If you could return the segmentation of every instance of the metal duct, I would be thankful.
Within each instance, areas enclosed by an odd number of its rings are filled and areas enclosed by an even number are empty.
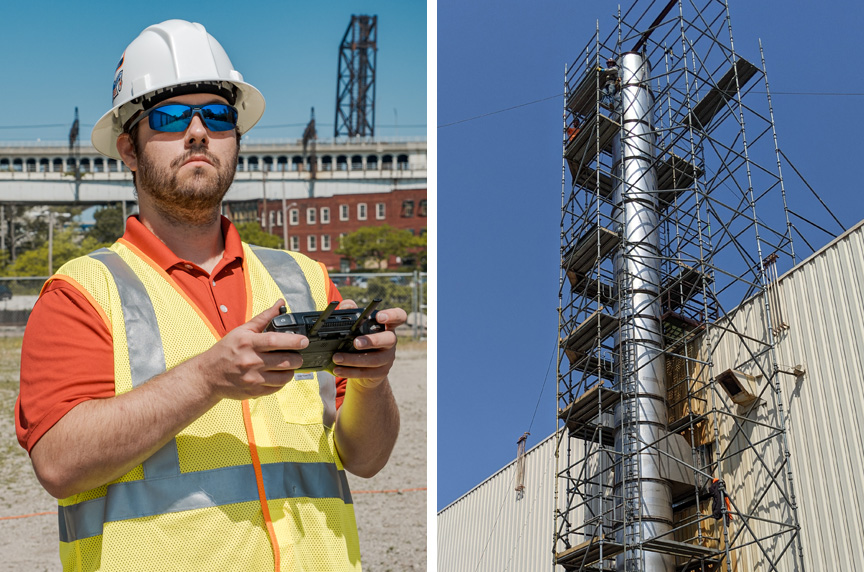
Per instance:
[[[618,383],[624,397],[615,409],[615,445],[622,461],[616,467],[614,487],[616,501],[622,506],[624,526],[615,530],[616,541],[625,543],[627,550],[616,559],[619,571],[674,571],[674,557],[632,547],[646,540],[669,532],[672,527],[671,488],[662,475],[659,441],[666,436],[667,418],[663,340],[659,297],[660,283],[660,257],[656,185],[654,136],[652,120],[653,97],[650,91],[650,66],[640,53],[625,53],[618,61],[620,84],[615,104],[621,125],[621,137],[614,142],[614,217],[621,231],[622,243],[615,256],[615,271],[620,297],[617,310],[621,326],[617,341],[621,368]]]

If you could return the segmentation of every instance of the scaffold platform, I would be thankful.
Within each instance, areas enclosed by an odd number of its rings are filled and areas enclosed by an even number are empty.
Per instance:
[[[711,121],[730,99],[736,96],[756,73],[758,69],[745,59],[739,58],[699,102],[685,120],[684,124],[704,131]]]
[[[566,338],[562,339],[560,343],[566,354],[570,363],[578,362],[582,357],[587,356],[592,348],[596,348],[601,341],[611,336],[618,326],[618,319],[605,311],[602,306],[576,327]]]
[[[563,264],[566,271],[574,273],[575,283],[581,282],[581,277],[587,276],[598,261],[607,257],[618,245],[619,239],[618,233],[594,223],[565,253],[563,257]]]

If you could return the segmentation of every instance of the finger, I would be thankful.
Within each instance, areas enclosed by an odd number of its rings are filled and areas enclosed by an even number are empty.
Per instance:
[[[337,308],[338,309],[356,309],[358,308],[357,303],[350,299],[346,299],[342,301],[341,301]]]
[[[339,377],[343,377],[349,379],[366,379],[376,381],[382,380],[388,376],[391,367],[389,364],[373,368],[365,368],[341,366],[334,367],[333,372],[334,376]]]
[[[309,340],[304,335],[284,332],[263,332],[255,337],[253,344],[253,349],[257,352],[284,352],[291,351],[296,352],[306,348],[309,344]]]
[[[292,371],[302,367],[303,359],[299,353],[292,351],[275,351],[261,354],[262,364],[262,371],[268,371],[279,372]]]
[[[271,388],[282,388],[293,380],[293,371],[287,372],[278,371],[280,372],[261,372],[263,382],[261,386]]]
[[[388,330],[388,331],[360,336],[354,339],[353,345],[355,349],[364,350],[389,348],[395,346],[397,342],[397,338],[394,332]]]
[[[381,324],[385,324],[389,330],[407,322],[407,314],[402,308],[390,308],[388,309],[379,311],[376,315],[376,321]]]
[[[281,299],[272,306],[254,317],[241,327],[244,327],[255,332],[263,332],[272,319],[279,315],[279,308],[285,305],[285,301]]]
[[[395,349],[391,348],[386,350],[378,350],[360,353],[338,352],[333,356],[334,364],[351,368],[375,368],[392,364],[395,358]]]

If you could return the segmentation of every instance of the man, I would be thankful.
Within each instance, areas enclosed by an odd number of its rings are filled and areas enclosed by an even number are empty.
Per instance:
[[[387,377],[395,357],[395,327],[407,320],[404,310],[390,309],[377,313],[387,331],[359,337],[354,344],[362,353],[337,353],[335,373],[293,373],[303,362],[297,351],[309,345],[305,336],[263,331],[284,304],[292,311],[321,310],[332,300],[341,300],[324,267],[298,254],[243,245],[233,225],[219,215],[221,200],[234,178],[240,136],[257,122],[264,110],[264,98],[236,72],[218,42],[201,25],[172,19],[147,29],[128,47],[115,72],[112,109],[95,125],[91,139],[99,152],[122,160],[132,170],[139,202],[139,216],[129,218],[125,235],[112,246],[64,265],[46,285],[31,315],[22,350],[21,391],[15,412],[19,441],[29,452],[38,479],[59,502],[60,550],[64,570],[358,570],[360,566],[356,524],[343,468],[363,477],[375,475],[389,459],[398,431],[398,412]]]

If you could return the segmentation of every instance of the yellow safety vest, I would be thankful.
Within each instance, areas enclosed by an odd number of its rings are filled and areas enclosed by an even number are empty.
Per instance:
[[[350,490],[334,443],[335,383],[330,373],[296,374],[294,380],[274,395],[245,401],[224,399],[141,465],[111,483],[59,501],[60,553],[64,571],[158,570],[163,571],[273,570],[277,561],[281,571],[360,571],[359,544]],[[64,265],[54,277],[71,283],[88,298],[111,329],[114,348],[115,393],[121,394],[213,346],[220,336],[168,275],[123,238],[115,244]],[[247,319],[272,306],[280,297],[285,299],[291,311],[321,310],[327,305],[325,276],[320,266],[303,255],[244,245],[244,273],[247,285]]]

